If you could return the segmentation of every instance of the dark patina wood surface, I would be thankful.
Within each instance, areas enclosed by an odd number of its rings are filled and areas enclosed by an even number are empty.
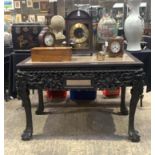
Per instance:
[[[36,112],[38,114],[42,114],[44,110],[42,91],[44,89],[61,90],[80,89],[86,89],[90,90],[91,89],[102,90],[106,88],[110,88],[121,87],[123,92],[121,98],[121,112],[127,115],[127,110],[125,106],[125,87],[130,86],[132,87],[131,91],[131,95],[129,115],[129,125],[128,132],[130,141],[136,142],[140,141],[140,137],[134,126],[134,118],[137,104],[140,97],[143,91],[143,80],[144,76],[143,69],[143,63],[128,53],[125,53],[122,58],[107,58],[103,61],[97,61],[95,55],[91,56],[73,56],[71,61],[57,62],[46,62],[48,63],[35,62],[35,63],[31,61],[31,57],[21,62],[17,66],[18,69],[17,74],[17,87],[18,93],[22,100],[25,109],[26,117],[26,128],[22,135],[22,140],[28,140],[32,138],[33,126],[32,121],[31,104],[29,96],[29,89],[38,89],[39,99],[39,103],[38,108]],[[73,85],[68,85],[68,80],[73,80],[75,84],[79,80],[87,81],[87,85],[79,85],[81,84]]]

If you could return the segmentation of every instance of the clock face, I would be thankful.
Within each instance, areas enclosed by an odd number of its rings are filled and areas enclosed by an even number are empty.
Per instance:
[[[73,25],[72,24],[70,31],[69,36],[70,34],[70,40],[74,41],[74,42],[76,45],[76,47],[83,47],[87,45],[87,42],[89,37],[89,33],[88,29],[86,25],[82,23],[77,23]]]
[[[118,53],[120,51],[121,47],[120,43],[117,41],[115,41],[111,43],[110,48],[113,54],[114,53]]]
[[[44,42],[46,46],[53,46],[54,42],[54,38],[52,34],[46,34],[44,38]]]

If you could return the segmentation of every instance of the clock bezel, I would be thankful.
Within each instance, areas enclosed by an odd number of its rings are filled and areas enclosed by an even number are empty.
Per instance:
[[[43,37],[43,41],[45,46],[49,47],[53,47],[55,43],[55,35],[54,34],[50,32],[46,32]],[[53,44],[51,45],[47,45],[45,41],[45,39],[47,35],[48,35],[52,36],[53,40]]]
[[[38,37],[40,44],[40,46],[45,47],[51,47],[55,46],[56,39],[54,33],[50,32],[48,28],[49,27],[44,27],[46,28],[43,28]],[[53,45],[51,46],[47,46],[45,42],[45,36],[48,35],[50,35],[48,34],[52,35],[54,42],[53,40]]]
[[[112,42],[110,47],[112,52],[115,53],[118,53],[120,51],[121,47],[120,42],[116,41],[114,41]],[[114,44],[118,44],[119,46],[119,50],[118,48],[117,52],[114,51],[113,48]]]
[[[109,39],[108,44],[107,51],[110,57],[122,57],[124,52],[124,41],[123,37],[115,37],[117,38],[113,38]],[[120,50],[116,53],[114,53],[111,49],[111,47],[114,42],[118,42],[120,45]]]
[[[70,29],[70,33],[69,31],[70,35],[69,33],[70,37],[71,37],[76,40],[77,40],[77,44],[83,43],[87,41],[89,38],[89,31],[86,25],[82,23],[76,23],[72,25]],[[88,36],[83,36],[80,38],[78,38],[75,34],[75,30],[79,29],[80,27],[87,35]]]

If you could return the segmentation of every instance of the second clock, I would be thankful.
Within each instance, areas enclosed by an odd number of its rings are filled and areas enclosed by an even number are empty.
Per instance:
[[[117,37],[109,39],[107,51],[108,52],[110,57],[122,57],[124,52],[124,39],[121,37]]]
[[[54,46],[55,40],[55,35],[49,31],[48,27],[45,27],[41,32],[38,37],[39,38],[40,46],[46,47],[50,47]]]

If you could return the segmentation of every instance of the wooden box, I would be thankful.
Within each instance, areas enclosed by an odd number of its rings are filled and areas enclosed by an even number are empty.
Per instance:
[[[31,57],[33,62],[43,62],[58,61],[70,61],[72,56],[72,48],[70,47],[34,47],[36,48],[32,48],[31,51]]]

